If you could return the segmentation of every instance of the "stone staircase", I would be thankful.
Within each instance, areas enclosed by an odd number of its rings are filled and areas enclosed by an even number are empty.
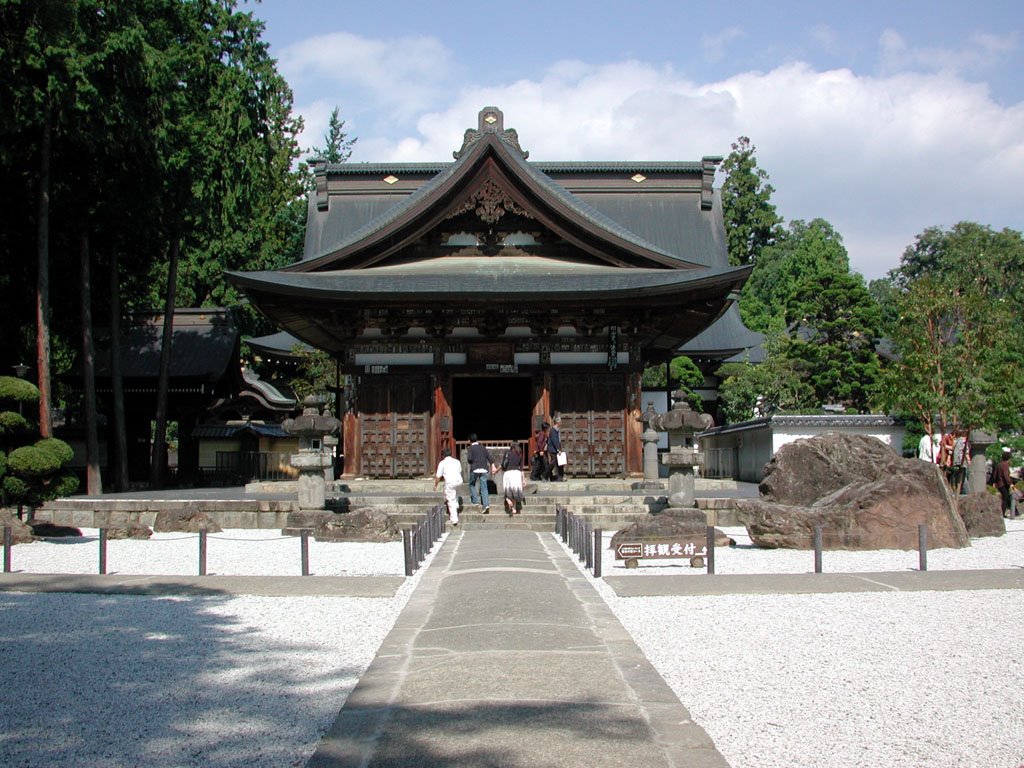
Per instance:
[[[159,511],[203,511],[224,528],[296,529],[302,523],[297,501],[287,498],[290,492],[286,483],[253,484],[236,498],[200,498],[202,491],[176,497],[172,492],[161,499],[144,493],[137,497],[73,497],[51,501],[36,511],[36,518],[74,527],[110,527],[134,522],[152,526]],[[526,502],[519,516],[505,514],[501,493],[491,493],[491,513],[483,516],[479,505],[471,505],[468,486],[460,486],[460,524],[464,529],[485,528],[543,531],[554,531],[556,507],[560,505],[588,518],[593,526],[615,531],[642,516],[665,509],[665,489],[628,480],[572,479],[559,483],[527,483]],[[430,508],[444,501],[440,489],[434,491],[432,478],[411,480],[359,480],[334,482],[328,490],[328,509],[339,512],[373,511],[387,515],[400,527],[412,526]],[[697,481],[697,506],[705,512],[709,525],[734,525],[733,499],[727,496],[729,489],[710,481]],[[701,490],[714,490],[716,495],[702,498]],[[274,493],[278,498],[259,498]]]

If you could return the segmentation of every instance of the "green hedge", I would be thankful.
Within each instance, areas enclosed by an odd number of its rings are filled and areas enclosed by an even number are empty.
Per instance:
[[[39,390],[32,382],[9,376],[0,376],[0,402],[19,403],[26,405],[37,405],[39,398]]]
[[[7,436],[23,434],[30,430],[30,425],[27,419],[19,413],[12,411],[0,411],[0,436]]]
[[[69,445],[63,441],[56,438],[45,438],[30,446],[24,446],[14,449],[8,457],[10,472],[25,477],[43,477],[54,473],[73,459],[73,451]]]

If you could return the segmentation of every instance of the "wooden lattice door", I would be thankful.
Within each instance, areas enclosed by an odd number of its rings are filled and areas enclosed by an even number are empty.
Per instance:
[[[602,477],[621,476],[625,474],[625,430],[626,380],[622,374],[564,374],[554,377],[552,392],[552,410],[561,416],[561,441],[568,456],[567,475]]]
[[[361,444],[362,474],[377,478],[421,477],[429,474],[429,441],[431,390],[429,376],[382,377],[367,378],[360,382],[358,397],[359,419],[362,438]]]

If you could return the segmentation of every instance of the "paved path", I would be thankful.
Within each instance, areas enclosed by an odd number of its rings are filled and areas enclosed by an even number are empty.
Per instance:
[[[459,766],[463,768],[660,767],[727,768],[726,762],[552,536],[530,532],[473,530],[452,534],[440,549],[382,647],[311,758],[307,768],[378,768]]]

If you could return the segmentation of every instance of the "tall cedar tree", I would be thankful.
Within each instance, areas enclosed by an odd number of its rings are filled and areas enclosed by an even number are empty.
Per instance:
[[[755,156],[756,148],[748,137],[741,136],[731,145],[732,151],[726,158],[721,167],[726,176],[721,188],[723,213],[730,265],[756,264],[762,250],[773,243],[782,220],[777,213],[770,199],[774,189],[768,182],[768,173],[758,166]]]

